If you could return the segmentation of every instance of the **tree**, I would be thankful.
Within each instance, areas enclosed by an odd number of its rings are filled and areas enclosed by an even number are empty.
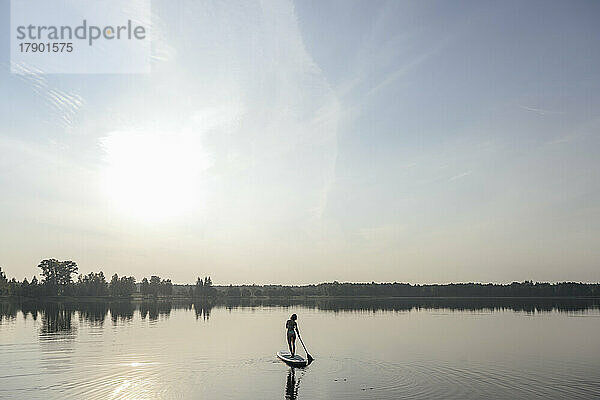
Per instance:
[[[210,276],[209,276],[205,278],[204,288],[205,292],[205,295],[209,297],[212,297],[216,295],[216,290],[212,285],[212,281]]]
[[[162,295],[169,296],[172,294],[172,290],[173,286],[171,280],[169,279],[165,280],[162,280],[160,286],[160,292]]]
[[[109,291],[111,296],[115,297],[130,296],[135,292],[135,277],[124,277],[119,278],[117,274],[113,274],[109,287]]]
[[[30,290],[29,291],[29,296],[32,297],[38,297],[40,294],[40,290],[38,280],[36,276],[33,276],[29,286]]]
[[[194,289],[193,293],[195,297],[200,297],[204,296],[204,282],[202,278],[198,277],[195,285],[195,289]]]
[[[159,294],[161,282],[161,278],[158,276],[151,276],[151,278],[149,284],[150,290],[150,294],[151,294],[156,297]]]
[[[30,285],[26,277],[24,279],[20,286],[20,295],[23,296],[27,296],[27,298],[30,294]]]
[[[21,284],[13,277],[8,283],[8,294],[11,296],[20,296],[21,294]]]
[[[78,269],[77,264],[72,261],[60,261],[56,259],[45,259],[38,266],[42,271],[42,283],[46,289],[46,293],[52,295],[62,295],[69,287],[73,283],[71,275],[77,273]]]
[[[111,296],[115,297],[118,295],[119,289],[119,278],[117,274],[115,273],[112,277],[109,286],[109,291]]]
[[[208,297],[215,296],[216,292],[216,289],[212,287],[212,281],[210,277],[204,277],[204,279],[198,276],[196,283],[193,293],[195,298],[204,297]]]
[[[108,284],[102,271],[100,271],[100,272],[94,275],[92,275],[92,290],[95,296],[105,296],[108,292]]]
[[[119,295],[122,296],[131,296],[135,291],[136,287],[135,285],[136,281],[134,277],[127,277],[123,276],[120,280]]]
[[[5,295],[7,291],[7,284],[8,282],[5,274],[2,270],[2,267],[0,267],[0,295]]]
[[[144,277],[141,283],[141,286],[140,290],[142,295],[146,296],[150,294],[150,285],[148,279]]]
[[[102,271],[98,273],[94,273],[92,272],[87,275],[79,275],[77,284],[76,285],[76,291],[77,295],[82,296],[106,296],[108,293],[108,284],[106,280]]]

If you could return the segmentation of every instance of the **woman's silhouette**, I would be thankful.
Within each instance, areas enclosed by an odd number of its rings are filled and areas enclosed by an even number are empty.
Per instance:
[[[286,321],[287,339],[289,349],[292,357],[294,357],[295,353],[295,347],[296,333],[300,334],[299,333],[297,324],[296,319],[297,321],[297,314],[292,314],[290,319]]]

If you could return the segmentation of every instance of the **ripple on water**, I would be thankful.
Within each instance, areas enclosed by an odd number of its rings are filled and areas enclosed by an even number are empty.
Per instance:
[[[600,398],[600,377],[591,370],[586,372],[572,365],[571,369],[576,371],[570,375],[564,373],[564,363],[546,363],[546,368],[527,369],[524,365],[519,368],[509,365],[498,365],[470,363],[466,364],[444,363],[430,361],[416,362],[383,362],[345,359],[335,363],[337,366],[328,371],[334,384],[338,384],[336,393],[353,398],[406,399],[410,400],[425,399],[481,399],[485,398],[502,399],[514,399],[518,398],[537,399],[559,398],[580,399]],[[588,363],[580,367],[589,367]]]

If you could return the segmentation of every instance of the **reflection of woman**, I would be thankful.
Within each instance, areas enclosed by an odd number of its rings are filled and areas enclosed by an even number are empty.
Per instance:
[[[296,319],[297,321],[297,314],[292,314],[290,319],[286,321],[287,337],[288,345],[292,358],[295,354],[295,347],[296,333],[299,333],[297,324]]]
[[[300,380],[300,378],[296,382],[295,375],[295,368],[290,368],[288,372],[286,385],[285,392],[285,399],[293,400],[297,399]]]

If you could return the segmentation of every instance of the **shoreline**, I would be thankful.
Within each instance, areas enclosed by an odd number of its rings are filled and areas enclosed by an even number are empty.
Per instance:
[[[16,296],[11,296],[1,295],[0,300],[23,300],[28,301],[32,300],[57,301],[93,301],[117,302],[127,301],[134,302],[176,300],[195,302],[205,302],[225,300],[244,300],[248,301],[255,300],[335,300],[455,300],[504,300],[558,300],[562,299],[567,300],[592,300],[596,299],[600,300],[600,296],[253,296],[249,297],[231,296],[224,295],[213,297],[197,298],[182,296],[161,296],[155,297],[149,296],[145,297],[141,296],[122,297],[104,296],[42,296],[38,297]]]

